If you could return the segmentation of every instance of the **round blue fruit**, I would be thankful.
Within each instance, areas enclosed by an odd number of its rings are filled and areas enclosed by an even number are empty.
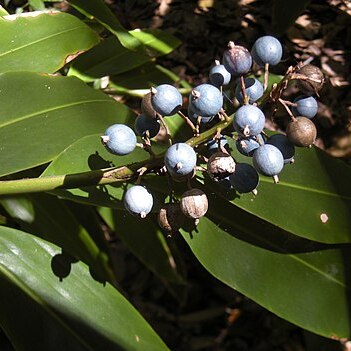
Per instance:
[[[262,111],[258,107],[251,105],[244,105],[239,108],[235,114],[235,117],[233,121],[233,125],[236,131],[245,137],[257,135],[261,133],[264,127],[265,123],[265,117]]]
[[[197,157],[195,152],[192,147],[185,143],[176,143],[169,147],[164,157],[164,162],[167,170],[172,177],[183,176],[190,174],[194,169],[196,165]]]
[[[260,66],[262,67],[266,64],[273,65],[277,65],[280,61],[282,57],[282,47],[280,42],[275,37],[271,36],[264,36],[257,39],[252,48],[251,52],[253,60]]]
[[[252,63],[252,58],[250,52],[245,48],[241,46],[236,45],[232,42],[228,42],[228,47],[225,51],[223,55],[223,64],[228,72],[234,76],[241,76],[247,73],[251,69]]]
[[[198,118],[201,117],[200,124],[205,124],[211,122],[214,118],[216,116],[212,116],[206,117],[200,116],[195,112],[191,102],[190,100],[188,107],[188,116],[191,121],[195,124],[198,122]]]
[[[236,169],[233,174],[229,176],[229,180],[233,188],[240,193],[247,193],[255,190],[259,183],[259,176],[255,168],[250,165],[246,163],[239,163],[236,165]]]
[[[109,152],[118,155],[126,155],[130,153],[134,150],[136,146],[137,140],[136,136],[133,130],[129,127],[123,124],[114,124],[107,129],[104,134],[101,138],[102,142]]]
[[[170,116],[176,113],[181,109],[182,105],[182,96],[179,92],[174,86],[167,84],[163,84],[151,89],[151,100],[153,108],[160,114],[163,116]]]
[[[253,155],[253,164],[256,170],[260,173],[267,176],[275,176],[279,174],[283,168],[284,164],[284,159],[282,154],[278,148],[274,146],[269,144],[265,144],[256,149]]]
[[[302,116],[306,117],[310,119],[314,117],[317,114],[318,110],[318,104],[315,98],[311,96],[300,96],[293,101],[297,105],[292,108],[293,112],[296,116]]]
[[[202,117],[210,117],[216,115],[221,109],[223,105],[223,98],[222,94],[219,89],[214,86],[210,84],[201,84],[193,89],[189,97],[189,102],[190,100],[191,107],[195,114]]]
[[[285,135],[281,134],[274,134],[267,139],[266,143],[272,145],[273,145],[279,149],[283,156],[285,164],[293,162],[295,152],[295,148],[294,146],[288,139]]]
[[[244,79],[246,94],[248,95],[249,99],[249,103],[251,103],[255,102],[262,97],[264,92],[263,85],[257,79],[248,77]],[[240,82],[239,81],[236,87],[235,95],[238,100],[242,105],[243,102],[243,98],[241,86]]]
[[[256,135],[258,136],[253,136],[245,138],[240,138],[236,141],[236,145],[237,149],[242,155],[252,157],[254,152],[259,146],[264,144],[264,140],[261,134]]]
[[[158,133],[160,129],[160,125],[159,121],[155,118],[151,118],[143,114],[141,114],[136,118],[134,127],[137,134],[143,137],[146,137],[148,133],[148,137],[151,138],[155,137]]]
[[[217,152],[219,148],[219,146],[222,147],[224,147],[228,145],[228,143],[227,139],[223,136],[221,136],[219,140],[220,141],[212,139],[209,141],[208,141],[206,145],[208,150],[212,152],[212,151]]]
[[[217,87],[218,87],[229,84],[231,79],[231,75],[227,70],[224,65],[220,64],[216,64],[216,65],[212,67],[209,73],[209,78],[211,83]]]
[[[140,185],[136,185],[129,188],[126,192],[124,196],[124,205],[127,210],[132,214],[144,218],[147,214],[151,212],[153,205],[153,196],[149,193],[147,189]]]

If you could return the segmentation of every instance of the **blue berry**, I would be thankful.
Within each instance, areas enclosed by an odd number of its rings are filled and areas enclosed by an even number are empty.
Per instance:
[[[225,51],[223,55],[223,64],[228,72],[235,76],[241,76],[247,73],[251,69],[252,63],[252,58],[250,52],[245,48],[241,46],[236,45],[232,42],[228,42],[228,47]]]
[[[231,79],[231,75],[227,70],[224,65],[220,64],[219,65],[219,61],[216,61],[216,65],[212,67],[209,73],[209,78],[211,83],[217,87],[223,86],[224,85],[228,85]]]
[[[147,189],[140,185],[136,185],[129,188],[126,192],[124,196],[124,205],[127,210],[132,214],[144,218],[151,210],[153,206],[153,196],[149,193]]]
[[[257,135],[261,133],[264,127],[265,121],[265,117],[262,111],[258,107],[251,105],[243,105],[236,111],[234,120],[233,121],[233,125],[236,131],[246,137],[251,136]]]
[[[280,62],[282,55],[282,48],[281,44],[275,37],[269,36],[264,36],[257,39],[252,48],[251,52],[253,59],[259,66],[263,67],[267,63],[270,65],[276,65]]]
[[[236,145],[237,149],[242,155],[251,157],[252,156],[254,152],[259,146],[264,144],[264,140],[261,134],[256,135],[258,136],[253,136],[245,138],[240,138],[236,141]]]
[[[188,107],[188,116],[193,123],[196,124],[200,116],[195,112],[193,106],[190,100]],[[201,119],[200,124],[205,124],[211,122],[215,116],[203,117],[201,115]]]
[[[302,116],[306,117],[310,119],[314,117],[317,114],[318,110],[318,104],[315,98],[311,96],[300,96],[293,101],[297,105],[292,108],[293,112],[296,116]]]
[[[155,118],[151,118],[143,114],[140,114],[136,119],[134,127],[137,134],[143,137],[146,137],[148,133],[148,137],[151,138],[155,137],[158,133],[160,129],[160,125],[159,121]]]
[[[219,144],[222,147],[224,147],[228,145],[228,143],[227,139],[223,136],[221,136],[218,143],[218,140],[211,139],[211,140],[207,142],[207,149],[211,152],[217,152],[219,148]]]
[[[282,134],[275,134],[271,136],[270,136],[266,142],[268,144],[273,145],[279,149],[282,154],[284,159],[284,163],[289,163],[293,162],[295,151],[294,145],[290,142],[286,136]]]
[[[202,84],[193,89],[189,97],[190,102],[193,110],[196,114],[202,117],[210,117],[216,115],[221,109],[223,105],[223,98],[222,94],[219,89],[214,86],[210,84]]]
[[[182,96],[179,92],[174,86],[167,84],[163,84],[151,89],[151,95],[152,93],[151,99],[152,105],[155,110],[163,116],[170,116],[174,114],[179,111],[182,105]]]
[[[135,134],[131,128],[123,124],[114,124],[107,129],[104,134],[101,138],[102,142],[107,149],[109,151],[114,154],[119,155],[125,155],[131,153],[134,149],[136,147],[137,139]]]
[[[259,177],[257,172],[254,167],[246,163],[239,163],[236,165],[236,169],[233,174],[229,176],[229,180],[233,188],[240,193],[246,193],[254,191],[257,187],[259,182]]]
[[[278,148],[274,146],[269,144],[265,144],[256,149],[253,155],[253,164],[256,170],[260,173],[267,176],[276,176],[280,173],[283,168],[284,164],[284,159],[282,154]]]
[[[164,159],[165,165],[167,170],[172,177],[183,176],[190,174],[195,169],[197,159],[195,151],[192,147],[185,143],[176,143],[169,147],[165,154]]]
[[[263,85],[257,79],[253,78],[244,78],[246,94],[248,95],[249,99],[249,103],[251,103],[255,102],[263,96]],[[236,87],[235,95],[238,100],[241,104],[243,103],[243,99],[240,81]]]

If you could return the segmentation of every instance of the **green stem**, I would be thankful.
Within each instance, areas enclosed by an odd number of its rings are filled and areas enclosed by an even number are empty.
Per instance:
[[[0,181],[0,195],[4,195],[28,193],[43,192],[52,191],[58,189],[70,189],[84,186],[99,185],[104,185],[113,183],[130,181],[138,178],[138,170],[144,166],[149,172],[154,170],[163,166],[164,152],[150,159],[124,166],[106,169],[101,169],[78,173],[37,178],[28,178],[16,180],[4,181]],[[231,125],[231,118],[220,122],[215,126],[199,135],[189,139],[186,143],[194,147],[206,141],[217,132],[218,128],[222,130]]]

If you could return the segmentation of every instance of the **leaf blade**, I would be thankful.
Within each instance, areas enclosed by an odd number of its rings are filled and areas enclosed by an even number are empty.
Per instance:
[[[63,67],[70,58],[89,49],[94,46],[99,42],[99,36],[81,21],[72,15],[58,12],[38,12],[40,11],[24,15],[12,15],[0,17],[0,29],[2,33],[0,40],[0,73],[12,71],[18,71],[23,70],[27,71],[53,73]]]
[[[51,270],[51,261],[59,248],[33,236],[13,229],[1,227],[0,244],[1,248],[0,261],[0,294],[2,300],[6,298],[8,302],[0,311],[4,328],[14,345],[23,350],[28,346],[56,350],[61,350],[64,345],[67,349],[84,350],[102,350],[106,349],[115,350],[143,350],[151,348],[157,350],[169,350],[157,335],[125,298],[109,285],[104,286],[96,282],[90,277],[84,264],[80,263],[73,264],[70,275],[61,282],[54,275]],[[13,318],[13,313],[16,309],[27,306],[33,314],[24,314],[19,312],[20,318]],[[40,317],[45,320],[40,322]]]

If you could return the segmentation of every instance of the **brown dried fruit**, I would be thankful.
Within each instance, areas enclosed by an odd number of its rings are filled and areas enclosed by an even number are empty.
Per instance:
[[[143,114],[151,118],[155,118],[157,117],[157,113],[153,107],[152,104],[151,99],[152,95],[151,91],[143,96],[141,103],[141,109]]]
[[[210,177],[215,180],[219,180],[223,179],[232,174],[235,172],[235,164],[236,166],[234,159],[228,154],[221,151],[219,151],[210,156],[210,157],[207,164],[207,170]]]
[[[208,209],[208,200],[206,194],[202,190],[194,188],[185,192],[182,196],[180,202],[180,207],[185,216],[190,218],[197,219],[203,217],[206,213]]]
[[[321,89],[323,86],[325,80],[322,71],[317,67],[313,65],[309,64],[307,64],[298,70],[296,73],[302,75],[306,77],[306,79],[298,79],[297,82],[299,89],[304,93],[308,95],[318,94],[318,93]]]
[[[317,135],[317,131],[315,126],[313,122],[309,119],[302,116],[297,117],[289,123],[286,129],[286,133],[288,138],[290,142],[297,146],[306,147],[311,146],[315,140]]]
[[[173,233],[177,231],[184,224],[185,218],[183,213],[182,212],[179,204],[171,203],[172,204],[167,204],[162,207],[158,215],[158,223],[162,230],[167,233]]]

